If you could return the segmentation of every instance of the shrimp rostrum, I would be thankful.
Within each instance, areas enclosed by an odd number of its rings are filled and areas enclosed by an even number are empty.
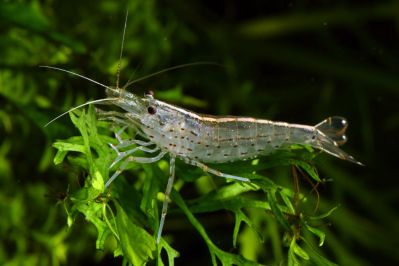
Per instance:
[[[110,120],[124,127],[115,135],[119,143],[111,146],[117,155],[110,168],[120,163],[119,168],[105,184],[105,189],[120,175],[130,162],[145,163],[152,163],[158,161],[168,154],[170,159],[170,173],[165,193],[160,222],[157,235],[157,243],[159,243],[167,211],[168,203],[175,176],[175,159],[179,158],[188,164],[198,167],[204,171],[217,176],[242,182],[249,182],[249,179],[227,173],[208,167],[208,163],[213,164],[231,162],[250,159],[270,154],[277,150],[288,148],[294,144],[307,145],[341,159],[360,165],[363,165],[340,148],[347,140],[345,134],[348,124],[345,118],[337,116],[327,118],[315,126],[311,126],[244,117],[222,117],[198,114],[162,101],[155,99],[152,93],[147,93],[142,97],[130,92],[126,91],[126,87],[134,82],[128,82],[123,88],[107,86],[84,76],[67,70],[49,66],[43,66],[47,68],[63,71],[93,82],[106,88],[107,98],[92,101],[73,108],[66,113],[91,103],[97,104],[106,103],[122,108],[123,112],[107,111],[100,112],[102,119]],[[124,140],[119,136],[128,127],[135,129],[139,138]],[[137,150],[149,155],[144,157],[137,156]],[[65,113],[51,120],[48,124],[59,118]]]

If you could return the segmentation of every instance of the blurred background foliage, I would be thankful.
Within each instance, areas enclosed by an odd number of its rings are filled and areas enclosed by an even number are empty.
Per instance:
[[[314,125],[329,115],[342,115],[349,120],[349,143],[343,148],[367,165],[363,168],[322,155],[317,158],[320,176],[330,181],[318,188],[320,195],[320,210],[328,210],[339,204],[339,209],[329,217],[330,224],[323,228],[328,233],[323,251],[328,258],[342,265],[399,264],[398,239],[399,234],[397,161],[399,118],[399,54],[398,45],[399,1],[389,1],[181,1],[132,0],[128,1],[28,1],[0,1],[0,265],[81,265],[88,263],[106,264],[114,261],[110,252],[95,250],[95,228],[82,220],[67,230],[66,215],[62,202],[70,190],[79,187],[86,173],[66,165],[57,168],[53,164],[54,149],[50,146],[55,140],[75,136],[77,132],[67,115],[47,127],[43,126],[59,113],[88,100],[104,97],[104,91],[99,87],[63,73],[40,69],[39,65],[57,66],[83,74],[105,84],[114,84],[125,14],[128,6],[130,14],[126,30],[125,46],[122,61],[121,83],[178,64],[200,61],[219,62],[224,67],[206,66],[188,68],[159,75],[135,85],[132,90],[140,94],[151,88],[157,97],[203,113],[241,115]],[[175,235],[173,247],[181,252],[177,264],[191,262],[210,263],[206,247],[184,219],[170,215],[170,229]],[[199,217],[213,239],[226,250],[231,248],[232,217],[221,212]],[[263,263],[278,264],[281,251],[258,245],[246,241],[248,237],[241,241],[242,250],[248,256],[262,254]],[[274,182],[293,187],[288,169],[277,169]],[[248,213],[256,224],[259,213],[249,208]],[[301,179],[300,188],[312,189],[305,180]],[[268,229],[277,225],[271,220]],[[184,197],[190,198],[190,190]]]

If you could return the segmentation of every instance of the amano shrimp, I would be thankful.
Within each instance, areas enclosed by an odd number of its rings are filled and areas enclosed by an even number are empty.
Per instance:
[[[214,164],[246,160],[271,154],[277,150],[287,148],[294,144],[307,145],[341,159],[360,165],[363,165],[340,148],[347,140],[345,134],[348,124],[345,118],[337,116],[330,117],[313,126],[286,123],[248,117],[220,116],[202,115],[156,99],[152,93],[146,93],[143,98],[125,89],[138,80],[129,82],[119,89],[119,70],[116,86],[107,86],[82,75],[60,68],[48,66],[41,66],[47,68],[62,71],[83,78],[105,88],[107,98],[87,102],[73,108],[50,121],[47,125],[68,112],[89,104],[99,104],[103,103],[112,104],[121,108],[123,112],[108,111],[99,113],[104,118],[123,126],[122,131],[129,127],[135,129],[141,138],[133,138],[129,140],[120,139],[121,131],[115,135],[119,143],[111,146],[117,155],[110,168],[120,162],[120,167],[105,184],[105,190],[120,175],[130,162],[145,163],[157,162],[169,154],[169,174],[156,241],[159,243],[161,237],[175,176],[175,160],[179,159],[190,165],[198,167],[204,171],[217,176],[242,182],[250,182],[250,179],[219,171],[210,167],[209,163]],[[139,157],[135,155],[138,150],[149,155],[148,157]],[[169,70],[185,66],[185,65],[165,69]]]
[[[170,173],[166,190],[161,219],[157,237],[157,242],[159,243],[167,211],[168,202],[175,176],[175,158],[181,159],[188,164],[199,167],[204,171],[225,178],[243,182],[251,181],[246,178],[222,172],[207,166],[208,163],[216,164],[250,159],[271,154],[277,150],[287,148],[294,144],[307,145],[344,160],[361,165],[361,163],[338,147],[347,141],[345,133],[348,124],[345,118],[337,116],[327,118],[315,126],[311,126],[244,117],[227,117],[204,115],[198,114],[165,102],[155,99],[151,93],[146,93],[143,98],[122,88],[101,85],[106,88],[107,98],[93,101],[89,103],[110,102],[126,112],[102,112],[102,117],[128,127],[136,129],[139,136],[143,137],[146,141],[139,139],[123,140],[119,137],[120,133],[116,134],[120,144],[111,147],[116,151],[117,156],[110,167],[122,161],[120,167],[105,184],[106,189],[125,168],[129,162],[148,163],[157,162],[168,154],[170,158]],[[137,157],[133,154],[137,151],[141,151],[150,155],[149,157]],[[120,152],[119,149],[135,145],[134,148]]]

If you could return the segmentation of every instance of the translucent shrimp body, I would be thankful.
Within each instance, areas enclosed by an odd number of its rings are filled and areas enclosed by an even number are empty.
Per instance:
[[[142,98],[128,92],[112,89],[112,93],[108,93],[108,97],[121,97],[114,104],[127,111],[126,116],[152,142],[162,150],[186,161],[197,161],[203,163],[222,163],[248,159],[270,154],[276,150],[295,144],[309,145],[339,158],[359,164],[354,158],[341,150],[338,146],[346,142],[345,131],[347,127],[347,121],[341,117],[332,117],[327,119],[315,126],[310,126],[243,117],[218,117],[198,114],[155,99],[149,94]]]

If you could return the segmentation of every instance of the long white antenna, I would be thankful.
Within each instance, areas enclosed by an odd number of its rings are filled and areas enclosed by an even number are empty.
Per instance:
[[[224,66],[218,63],[205,61],[200,61],[198,62],[188,63],[174,66],[167,68],[161,70],[148,75],[144,76],[132,81],[128,81],[124,87],[122,88],[126,88],[131,85],[135,83],[149,78],[163,73],[177,69],[193,66],[204,65],[212,65],[222,67]]]
[[[44,127],[46,127],[61,117],[69,113],[70,112],[90,104],[96,104],[105,102],[119,100],[116,98],[102,98],[104,99],[100,99],[87,102],[72,108],[65,112],[59,115],[44,125]],[[65,72],[89,81],[105,88],[108,89],[109,87],[92,79],[77,73],[64,69],[56,67],[44,65],[41,65],[38,67],[51,69],[60,71]],[[116,84],[116,88],[119,88],[119,80],[121,65],[121,61],[123,53],[124,41],[126,32],[128,15],[128,9],[126,12],[126,16],[125,20],[123,33],[121,47],[119,60],[117,70]]]
[[[114,101],[119,99],[117,98],[102,98],[104,99],[99,99],[90,101],[74,107],[63,113],[54,118],[50,121],[44,125],[44,127],[48,127],[47,126],[61,117],[69,113],[70,112],[87,105],[92,104],[96,104],[109,101]]]
[[[39,67],[44,68],[46,68],[60,71],[68,73],[79,77],[87,80],[101,86],[105,88],[107,88],[109,87],[105,85],[87,77],[77,73],[64,69],[56,67],[44,65],[40,65]]]
[[[116,82],[116,88],[119,88],[120,68],[121,70],[121,61],[123,53],[124,43],[126,30],[128,17],[128,8],[126,11],[126,15],[125,20],[123,33],[121,47],[120,51],[120,55],[117,69]]]

